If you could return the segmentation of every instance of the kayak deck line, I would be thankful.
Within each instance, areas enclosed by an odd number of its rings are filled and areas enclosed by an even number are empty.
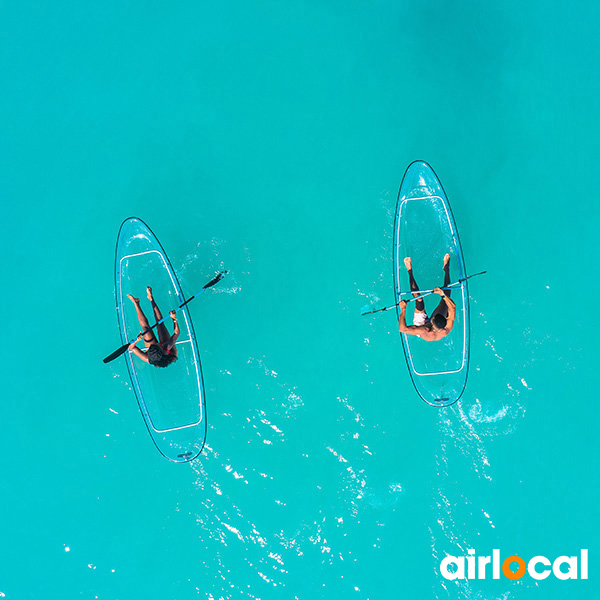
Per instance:
[[[402,209],[408,202],[421,201],[425,200],[430,201],[434,200],[440,202],[444,209],[446,218],[454,240],[455,238],[455,231],[452,225],[452,220],[449,215],[446,202],[442,197],[435,195],[403,199],[399,206],[398,218],[402,219]],[[416,375],[423,376],[433,376],[459,373],[466,367],[466,358],[465,353],[463,353],[461,366],[457,369],[452,370],[432,371],[433,372],[420,371],[415,367],[412,352],[407,344],[407,355],[410,359],[413,370]],[[397,264],[400,265],[402,259],[399,254],[400,248],[400,244],[396,242],[396,256]],[[465,281],[454,287],[460,289],[463,297],[465,293]],[[405,295],[412,294],[411,290],[406,292],[399,292],[399,295]],[[466,313],[464,302],[460,312]],[[463,318],[463,325],[466,330],[467,320]]]
[[[158,255],[162,262],[169,275],[169,276],[178,296],[180,296],[172,274],[165,260],[163,255],[157,250],[150,250],[144,252],[136,253],[123,256],[120,261],[120,267],[124,260],[132,258],[146,255],[154,253]],[[119,273],[120,275],[122,271],[120,269]]]
[[[464,359],[459,369],[454,370],[450,370],[435,372],[420,372],[414,369],[415,374],[422,376],[432,376],[459,373],[465,368],[466,363]]]
[[[166,433],[196,426],[201,423],[203,418],[201,410],[197,421],[180,426],[169,428],[160,429],[155,426],[152,417],[148,411],[146,414],[147,418],[153,430],[157,433]],[[173,276],[167,266],[163,256],[158,250],[150,250],[144,252],[136,253],[123,256],[120,261],[120,265],[126,259],[142,256],[155,253],[159,256],[168,273],[172,283],[178,293]],[[193,356],[193,360],[192,364],[195,366],[200,365],[195,346],[191,338],[183,340],[177,340],[176,345],[189,343],[192,350]],[[183,312],[183,316],[186,323],[186,330],[190,331],[188,320],[186,312]],[[131,375],[132,381],[135,377],[141,396],[142,394],[137,377],[137,371],[134,371],[135,375]],[[124,304],[124,300],[121,293],[120,303]],[[178,297],[183,299],[183,295],[177,293]],[[200,385],[199,377],[198,379],[198,385]],[[123,323],[124,327],[127,325]]]
[[[198,421],[194,422],[184,425],[176,427],[164,429],[157,429],[153,423],[150,415],[148,415],[153,428],[155,432],[160,433],[164,433],[174,431],[197,426],[202,420],[202,414],[200,414]],[[190,338],[186,340],[178,340],[175,345],[180,346],[178,345],[189,344],[193,346],[193,342]]]

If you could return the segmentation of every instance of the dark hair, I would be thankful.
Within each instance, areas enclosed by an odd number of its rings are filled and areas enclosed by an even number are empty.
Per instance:
[[[439,314],[435,314],[432,320],[433,325],[438,329],[442,329],[446,327],[447,320],[444,316],[438,313]]]
[[[177,358],[174,354],[168,353],[158,344],[153,344],[148,348],[147,353],[148,359],[150,364],[154,366],[164,368],[168,366],[174,362]]]

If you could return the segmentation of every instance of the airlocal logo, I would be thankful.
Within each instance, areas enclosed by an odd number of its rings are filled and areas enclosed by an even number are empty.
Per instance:
[[[486,579],[486,567],[490,564],[492,579],[500,579],[500,571],[507,579],[516,580],[522,578],[527,572],[533,579],[540,580],[546,579],[552,572],[559,580],[578,579],[578,562],[580,567],[579,572],[579,578],[588,580],[588,550],[582,548],[579,561],[577,556],[560,556],[552,562],[544,556],[535,556],[526,563],[524,559],[519,556],[509,556],[501,562],[500,557],[500,550],[494,549],[491,556],[482,556],[476,557],[474,549],[469,549],[467,557],[446,556],[442,561],[440,567],[441,574],[448,580],[465,579]],[[516,563],[516,570],[510,567]],[[451,572],[450,565],[455,565]]]

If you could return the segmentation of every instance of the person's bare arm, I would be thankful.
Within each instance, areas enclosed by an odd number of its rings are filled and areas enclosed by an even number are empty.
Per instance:
[[[149,362],[147,355],[141,350],[137,347],[137,343],[143,339],[143,333],[140,333],[134,342],[129,345],[129,350],[134,353],[138,357],[146,362]]]
[[[452,329],[455,321],[456,313],[456,305],[454,301],[450,298],[448,296],[444,296],[445,301],[448,308],[448,314],[446,328],[449,333]]]
[[[170,311],[170,315],[172,319],[174,327],[174,332],[170,339],[167,347],[169,350],[173,348],[180,334],[180,330],[178,324],[176,313],[176,311]]]
[[[454,324],[456,313],[456,304],[450,297],[445,295],[444,291],[440,287],[434,288],[434,292],[441,296],[445,303],[448,309],[448,314],[446,320],[446,327],[445,325],[446,336],[452,329]]]

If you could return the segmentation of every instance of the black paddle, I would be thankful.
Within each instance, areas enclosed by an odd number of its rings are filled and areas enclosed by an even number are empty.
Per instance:
[[[185,301],[174,311],[177,312],[199,295],[203,291],[213,286],[221,280],[228,271],[221,271],[197,293]],[[108,356],[102,360],[104,363],[108,363],[125,353],[131,343],[137,339],[137,335],[136,338],[125,344]],[[150,330],[161,324],[169,317],[170,313],[168,315],[150,327]]]
[[[455,287],[460,285],[463,282],[475,276],[487,273],[487,271],[483,271],[458,280],[458,281],[447,286],[440,288],[443,290],[450,290]],[[417,290],[409,293],[416,293],[423,294],[417,297],[413,297],[406,301],[407,303],[418,300],[434,293],[434,290]],[[362,313],[363,316],[366,315],[385,311],[397,307],[399,303],[393,305],[378,309]]]

